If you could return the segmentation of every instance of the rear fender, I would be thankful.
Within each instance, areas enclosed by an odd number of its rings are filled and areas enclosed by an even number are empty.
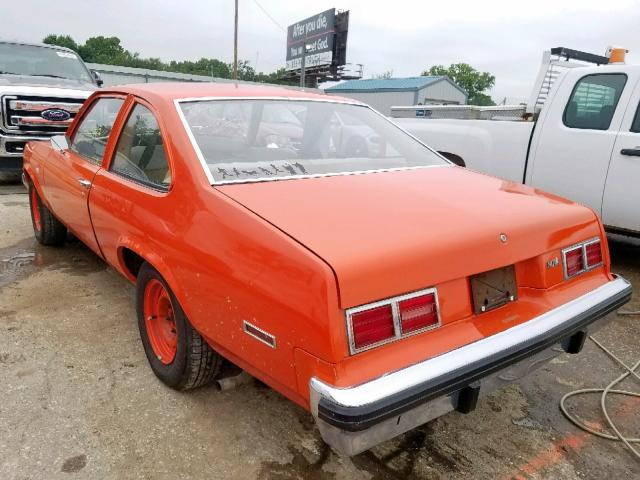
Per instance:
[[[129,270],[125,262],[123,253],[125,248],[129,249],[135,253],[157,270],[170,287],[176,297],[182,306],[185,304],[183,300],[183,293],[171,270],[161,256],[147,246],[143,240],[129,237],[120,238],[117,256],[119,264],[114,266],[131,282],[136,284],[136,278]]]

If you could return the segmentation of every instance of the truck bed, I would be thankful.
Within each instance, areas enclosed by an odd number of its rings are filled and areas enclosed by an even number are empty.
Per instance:
[[[394,118],[395,122],[420,140],[439,152],[455,154],[463,160],[466,167],[475,170],[513,181],[522,182],[524,173],[527,150],[534,123],[523,121],[465,120],[451,119]]]

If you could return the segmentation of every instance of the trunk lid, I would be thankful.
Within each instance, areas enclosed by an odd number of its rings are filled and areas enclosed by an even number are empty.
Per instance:
[[[567,245],[576,240],[601,235],[597,219],[591,210],[559,197],[513,182],[478,174],[462,168],[445,166],[421,169],[218,186],[218,189],[268,221],[305,246],[329,264],[337,276],[341,305],[345,308],[420,289],[518,262]],[[500,240],[503,233],[507,241]]]

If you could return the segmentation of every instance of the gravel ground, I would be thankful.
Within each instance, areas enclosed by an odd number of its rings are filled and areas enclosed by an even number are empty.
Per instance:
[[[561,395],[576,388],[604,386],[621,371],[590,341],[579,356],[562,356],[529,377],[482,400],[472,414],[450,414],[351,459],[334,454],[322,442],[309,414],[256,380],[223,393],[211,387],[183,394],[164,387],[153,375],[144,356],[135,321],[133,287],[77,241],[62,248],[43,248],[33,240],[26,194],[15,182],[0,186],[0,444],[0,479],[148,478],[269,479],[445,479],[466,477],[481,478],[640,478],[640,465],[621,445],[586,435],[565,420],[557,409]],[[620,317],[595,336],[629,364],[639,357],[640,317]],[[615,270],[640,286],[640,242],[613,236],[610,240]],[[618,398],[610,401],[612,411],[628,434],[640,433],[640,403]],[[587,421],[601,422],[597,397],[572,401]],[[640,310],[637,296],[625,309]],[[639,389],[629,381],[627,388]]]

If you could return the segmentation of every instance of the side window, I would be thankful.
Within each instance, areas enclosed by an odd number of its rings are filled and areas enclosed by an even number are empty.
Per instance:
[[[82,156],[92,163],[98,165],[102,164],[104,153],[109,136],[118,113],[123,104],[123,100],[114,98],[100,98],[91,106],[89,110],[84,116],[76,130],[70,149]]]
[[[640,104],[639,104],[635,114],[635,116],[630,129],[631,132],[640,133]]]
[[[123,129],[117,144],[114,158],[110,170],[142,183],[167,189],[171,182],[171,174],[163,145],[160,130],[155,117],[145,106],[137,104],[132,111]]]
[[[564,112],[563,120],[566,127],[584,129],[607,130],[610,124],[627,79],[626,74],[595,74],[586,76],[579,80],[575,86]]]

